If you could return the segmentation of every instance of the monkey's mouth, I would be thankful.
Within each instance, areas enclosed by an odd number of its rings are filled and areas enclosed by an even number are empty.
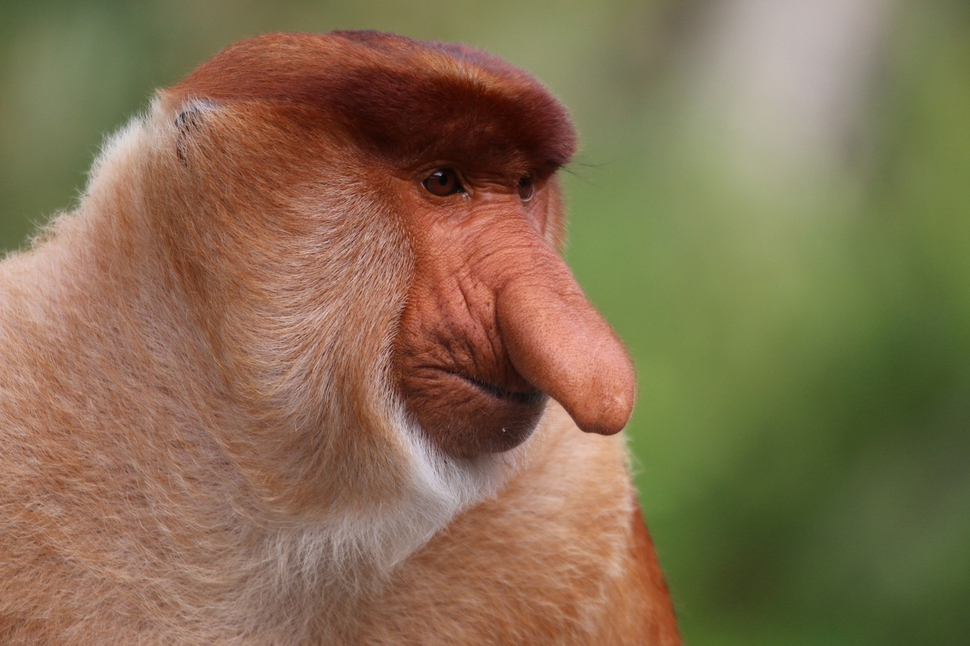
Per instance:
[[[518,404],[529,406],[537,406],[543,403],[547,396],[540,390],[533,388],[526,390],[514,390],[493,384],[457,371],[450,371],[449,369],[448,373],[465,381],[484,393],[500,400],[506,400]]]
[[[424,409],[425,418],[421,420],[426,431],[430,432],[448,452],[461,457],[473,457],[487,453],[500,453],[514,448],[526,440],[535,428],[548,400],[548,395],[533,386],[512,369],[505,374],[490,374],[488,380],[451,368],[438,368],[438,377],[427,376],[440,384],[441,389],[434,389],[443,396],[436,402],[433,410]]]
[[[475,370],[462,369],[454,365],[409,365],[401,361],[398,385],[408,409],[425,432],[429,434],[444,451],[456,457],[473,458],[484,454],[508,451],[525,441],[535,428],[545,408],[548,396],[533,386],[509,366],[503,369],[495,367],[482,374],[481,365]],[[412,355],[399,355],[399,359],[405,359]]]

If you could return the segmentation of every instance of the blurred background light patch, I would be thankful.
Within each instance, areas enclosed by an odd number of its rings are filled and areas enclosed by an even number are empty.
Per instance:
[[[158,0],[152,3],[0,0],[0,249],[20,249],[36,226],[75,203],[103,138],[145,107],[154,88],[175,83],[201,61],[235,40],[270,30],[326,31],[338,28],[375,28],[423,39],[462,41],[491,51],[535,73],[572,109],[584,146],[565,176],[572,215],[569,258],[581,283],[631,346],[640,373],[640,402],[629,429],[642,500],[673,593],[686,643],[698,645],[882,645],[970,644],[970,2],[951,0],[617,0],[400,2],[368,0],[352,3]]]

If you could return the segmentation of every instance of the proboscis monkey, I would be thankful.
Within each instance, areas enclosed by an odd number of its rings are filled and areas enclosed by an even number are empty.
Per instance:
[[[633,408],[636,378],[622,343],[585,297],[559,255],[565,222],[556,172],[574,154],[575,136],[563,107],[529,75],[479,50],[369,32],[335,32],[327,35],[273,34],[238,43],[217,55],[180,84],[157,94],[148,113],[129,124],[105,146],[79,208],[58,218],[32,246],[0,263],[0,644],[520,644],[677,645],[671,604],[627,474],[621,431]]]

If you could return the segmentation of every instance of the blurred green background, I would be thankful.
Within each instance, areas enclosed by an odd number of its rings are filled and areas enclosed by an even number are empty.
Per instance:
[[[618,0],[395,2],[223,1],[73,2],[0,0],[0,248],[15,249],[50,215],[75,203],[102,138],[145,107],[153,88],[174,83],[227,43],[265,31],[376,28],[424,39],[461,41],[487,49],[535,73],[570,107],[585,143],[566,180],[571,205],[570,261],[585,288],[631,346],[640,374],[640,401],[629,431],[637,462],[638,486],[689,645],[970,644],[970,3],[941,0],[908,3],[886,0]]]

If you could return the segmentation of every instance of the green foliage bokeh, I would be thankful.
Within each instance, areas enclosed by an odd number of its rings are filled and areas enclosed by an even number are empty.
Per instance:
[[[965,5],[939,0],[897,11],[866,101],[854,151],[835,171],[740,182],[713,128],[690,103],[685,67],[676,63],[685,21],[711,3],[665,0],[402,3],[372,0],[355,3],[161,0],[154,2],[0,2],[0,248],[15,249],[49,216],[74,204],[103,137],[145,106],[154,88],[176,82],[205,58],[237,39],[271,30],[326,31],[337,28],[376,28],[420,38],[463,41],[492,51],[535,73],[570,107],[583,136],[583,151],[566,176],[571,215],[569,260],[584,287],[630,345],[640,373],[640,402],[629,429],[641,497],[678,608],[683,634],[691,644],[970,644],[970,223],[970,13]]]

